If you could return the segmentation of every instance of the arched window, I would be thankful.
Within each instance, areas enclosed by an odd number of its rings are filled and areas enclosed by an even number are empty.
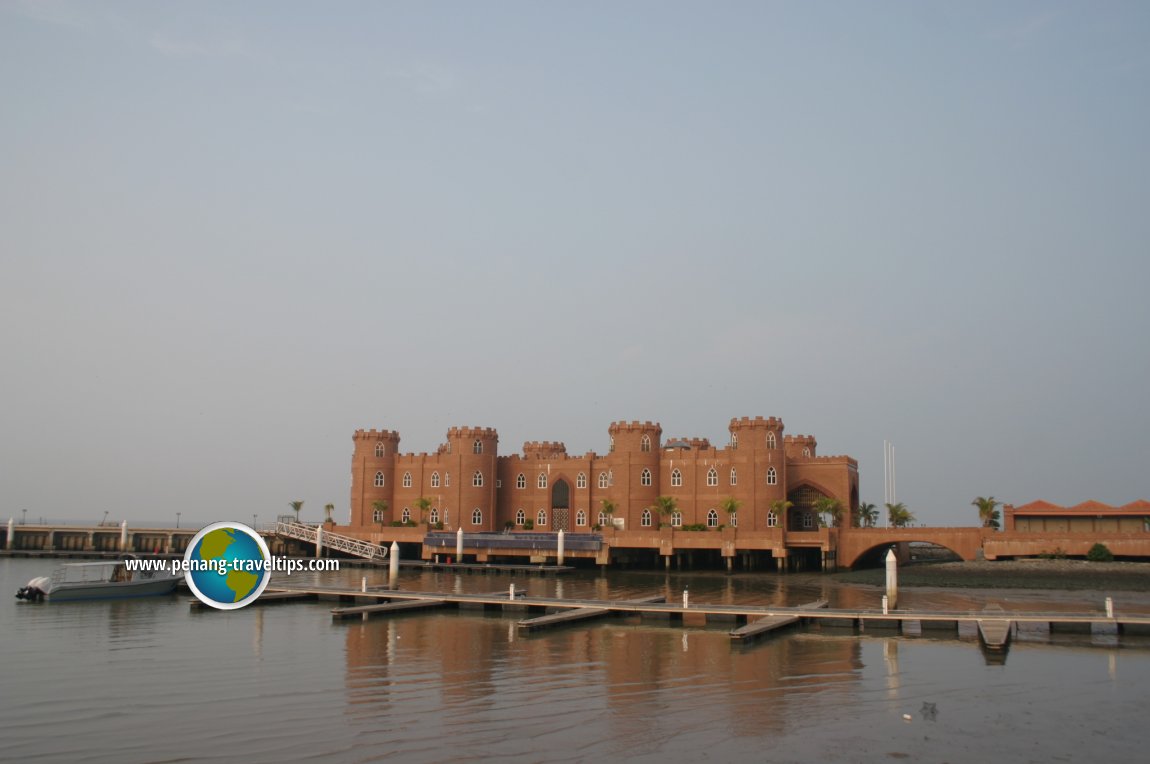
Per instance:
[[[482,511],[478,508],[474,508],[472,515],[472,524],[477,526],[482,525]]]
[[[442,521],[445,527],[449,526],[449,510],[446,508],[444,508],[442,514]]]
[[[682,523],[682,516],[680,511],[674,511],[671,516],[671,525],[674,527],[681,527]]]
[[[587,486],[587,478],[585,473],[581,472],[577,474],[576,483],[576,487],[580,489],[585,489]]]
[[[445,472],[444,477],[444,487],[450,487],[450,474],[449,472]]]
[[[526,479],[524,473],[518,473],[516,480],[516,489],[526,489]]]
[[[737,449],[738,445],[738,437],[736,432],[731,432],[730,446],[732,450]]]
[[[586,511],[579,509],[576,514],[576,527],[585,527],[587,523],[586,522]]]
[[[776,437],[774,432],[768,432],[766,439],[767,448],[772,449],[776,448]]]
[[[526,517],[524,510],[521,508],[517,510],[515,518],[515,524],[520,526],[524,525]]]
[[[766,481],[768,485],[777,485],[777,475],[776,471],[774,467],[770,467],[767,472]]]
[[[810,457],[810,450],[808,447],[804,447],[802,451],[802,456],[805,457]]]
[[[773,510],[768,512],[767,519],[767,526],[773,528],[778,526],[778,516]]]
[[[384,444],[381,442],[377,442],[374,453],[376,457],[380,457],[384,456],[385,450]]]
[[[608,487],[608,477],[606,472],[600,472],[598,479],[598,486],[600,489],[604,489]]]
[[[808,512],[804,512],[802,516],[802,527],[805,529],[812,529],[814,525],[813,515]]]
[[[404,488],[408,488],[412,487],[412,477],[410,472],[405,472],[402,480],[402,484]]]
[[[432,488],[440,488],[440,476],[437,471],[432,473],[430,483]]]
[[[652,486],[652,472],[648,469],[644,468],[641,474],[641,486]]]
[[[737,485],[737,472],[735,468],[731,468],[730,473],[730,485],[734,486]]]
[[[598,515],[597,524],[602,527],[608,525],[609,519],[607,513],[603,512],[599,512]]]
[[[482,487],[484,481],[482,472],[477,470],[473,476],[473,487]]]
[[[384,487],[385,481],[384,473],[382,471],[375,473],[374,483],[375,487]]]
[[[738,516],[737,512],[729,515],[731,527],[737,527],[738,520]]]
[[[680,471],[677,468],[672,471],[671,476],[671,487],[678,487],[682,486],[682,476]]]
[[[482,441],[477,439],[473,443],[473,454],[481,454],[483,451],[483,446]]]
[[[378,523],[383,522],[383,512],[377,509],[373,511],[373,522]]]
[[[641,452],[651,452],[651,441],[649,436],[645,434],[641,440]]]
[[[547,474],[541,472],[538,477],[537,482],[537,487],[541,489],[546,488],[548,484]]]
[[[433,507],[430,512],[429,519],[430,524],[438,524],[440,520],[439,512],[438,508]]]
[[[708,510],[707,517],[707,526],[711,528],[717,527],[718,523],[718,512],[713,508]]]
[[[406,524],[411,521],[411,513],[409,507],[404,507],[402,511],[401,518],[403,523]]]
[[[716,468],[711,468],[707,474],[707,485],[712,487],[718,485],[718,476]]]
[[[641,516],[641,527],[650,527],[652,524],[652,512],[648,509],[644,509]]]
[[[537,514],[536,525],[542,527],[547,525],[547,513],[545,509],[540,509]]]

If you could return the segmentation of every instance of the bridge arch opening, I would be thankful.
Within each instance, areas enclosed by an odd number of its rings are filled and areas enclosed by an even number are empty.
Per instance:
[[[894,548],[900,564],[940,562],[957,562],[963,559],[959,553],[948,547],[926,541],[905,541],[892,544],[888,542],[873,546],[861,553],[852,561],[842,561],[852,570],[881,567],[885,566],[885,560],[888,550]]]

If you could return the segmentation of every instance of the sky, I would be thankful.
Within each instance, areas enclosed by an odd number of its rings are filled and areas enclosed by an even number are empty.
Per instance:
[[[1150,496],[1150,45],[1150,4],[1143,2],[213,2],[179,3],[0,0],[0,518],[109,519],[187,524],[278,515],[304,499],[303,518],[318,520],[329,501],[347,517],[353,430],[398,429],[403,452],[434,451],[452,425],[496,427],[502,453],[518,453],[525,440],[563,440],[571,453],[606,452],[612,420],[658,420],[666,437],[701,436],[723,446],[732,416],[780,416],[789,434],[815,434],[820,455],[847,454],[859,460],[862,501],[883,503],[883,440],[895,444],[898,499],[928,525],[973,524],[972,499],[1126,502]]]

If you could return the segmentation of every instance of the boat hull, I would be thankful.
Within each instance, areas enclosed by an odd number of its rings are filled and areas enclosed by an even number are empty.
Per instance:
[[[180,579],[179,577],[126,582],[82,582],[57,584],[46,595],[46,599],[52,602],[103,599],[115,599],[165,595],[174,591]]]

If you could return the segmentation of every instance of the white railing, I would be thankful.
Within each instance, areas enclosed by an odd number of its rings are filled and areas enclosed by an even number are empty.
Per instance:
[[[322,530],[322,546],[351,555],[372,560],[385,558],[387,554],[386,548],[358,539]],[[281,536],[315,544],[319,535],[320,528],[296,522],[279,521],[275,525],[275,533]]]

